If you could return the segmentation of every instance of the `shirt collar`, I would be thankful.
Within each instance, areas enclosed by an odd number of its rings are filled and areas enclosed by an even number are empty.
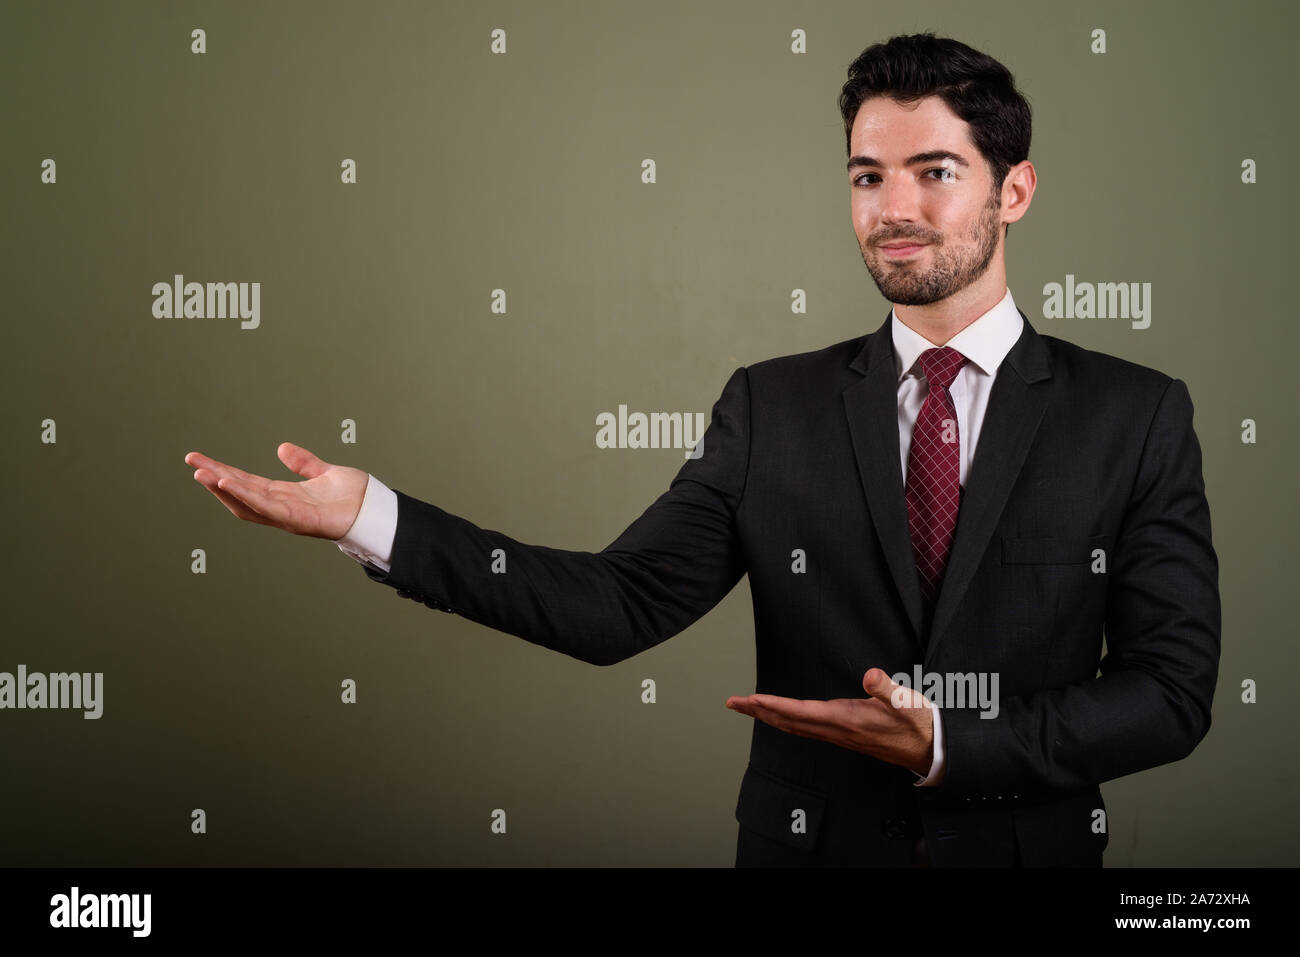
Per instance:
[[[992,308],[952,337],[945,345],[959,351],[984,374],[993,375],[1022,332],[1023,320],[1008,288],[1003,298]],[[895,311],[891,309],[891,328],[898,378],[900,382],[916,365],[921,353],[936,346],[897,318]]]

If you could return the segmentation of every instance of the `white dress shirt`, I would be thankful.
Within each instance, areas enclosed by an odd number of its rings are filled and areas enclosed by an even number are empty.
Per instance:
[[[949,389],[958,416],[959,462],[959,483],[965,486],[990,394],[1000,364],[1021,334],[1023,322],[1008,288],[1002,300],[944,344],[968,357]],[[335,543],[347,555],[382,572],[389,572],[397,521],[397,499],[395,493],[371,473],[360,511],[349,531]],[[929,389],[918,360],[922,352],[937,346],[898,320],[895,310],[891,310],[891,327],[898,379],[898,419],[902,473],[905,486],[912,431]],[[934,709],[933,761],[926,777],[918,776],[917,786],[932,786],[940,783],[946,766],[939,709]]]

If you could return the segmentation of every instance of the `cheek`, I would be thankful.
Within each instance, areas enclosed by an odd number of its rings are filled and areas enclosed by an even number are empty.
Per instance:
[[[854,230],[859,240],[864,240],[870,235],[874,228],[874,221],[868,209],[862,204],[855,204],[851,212],[851,219]]]

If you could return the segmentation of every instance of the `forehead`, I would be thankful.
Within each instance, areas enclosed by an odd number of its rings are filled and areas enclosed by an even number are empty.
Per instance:
[[[930,96],[909,104],[901,104],[888,97],[876,96],[864,101],[858,111],[850,131],[851,154],[878,157],[888,163],[901,162],[903,157],[919,151],[945,149],[968,155],[976,152],[969,127],[939,96]]]

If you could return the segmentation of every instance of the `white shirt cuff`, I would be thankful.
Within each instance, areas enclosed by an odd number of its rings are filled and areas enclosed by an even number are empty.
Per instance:
[[[927,775],[923,778],[918,774],[918,780],[914,782],[914,786],[935,786],[941,782],[946,768],[946,763],[943,743],[941,713],[939,707],[934,707],[933,730],[933,755],[932,764]]]
[[[390,572],[391,556],[397,522],[397,498],[395,493],[370,473],[361,509],[347,533],[335,542],[341,551],[358,561],[372,566],[384,573]]]

